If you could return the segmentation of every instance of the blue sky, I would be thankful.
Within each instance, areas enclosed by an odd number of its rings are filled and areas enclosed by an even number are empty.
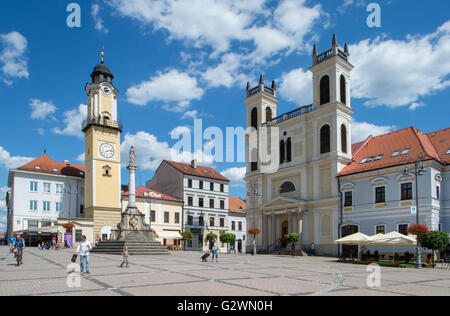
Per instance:
[[[130,145],[136,146],[140,169],[137,175],[137,183],[142,184],[151,177],[161,158],[190,160],[189,154],[172,147],[178,141],[171,139],[170,132],[193,129],[193,118],[203,119],[203,127],[216,126],[222,128],[245,126],[245,83],[250,80],[254,86],[262,72],[268,85],[275,79],[279,88],[278,114],[292,110],[299,106],[311,103],[311,76],[307,70],[311,63],[312,45],[316,43],[320,52],[330,49],[332,33],[336,33],[340,44],[349,43],[351,60],[355,67],[352,79],[352,105],[354,109],[353,140],[357,141],[369,135],[376,135],[411,126],[415,126],[425,132],[449,127],[450,67],[450,2],[437,0],[425,1],[378,0],[381,10],[381,28],[370,28],[366,25],[368,0],[330,0],[326,1],[298,0],[267,1],[211,0],[121,0],[61,1],[2,1],[0,15],[0,99],[2,104],[0,154],[0,191],[2,200],[6,191],[8,171],[42,154],[44,150],[57,161],[69,160],[74,163],[83,163],[84,141],[79,127],[85,111],[86,98],[84,87],[94,66],[100,61],[99,54],[101,47],[105,46],[105,61],[115,76],[114,84],[119,90],[119,116],[125,127],[122,137],[124,158]],[[222,163],[206,158],[204,163],[214,167],[232,180],[231,194],[245,198],[245,188],[240,180],[244,171],[242,163]],[[66,6],[73,2],[78,3],[81,9],[81,28],[68,28]],[[5,203],[0,201],[0,223],[5,219]],[[128,178],[124,168],[123,179]]]

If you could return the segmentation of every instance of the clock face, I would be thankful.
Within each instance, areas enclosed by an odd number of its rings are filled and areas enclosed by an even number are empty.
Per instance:
[[[114,147],[112,144],[108,143],[102,143],[99,148],[99,152],[101,156],[107,159],[110,159],[114,157],[115,151]]]
[[[110,95],[112,93],[112,89],[107,86],[103,86],[102,89],[102,93],[105,95]]]

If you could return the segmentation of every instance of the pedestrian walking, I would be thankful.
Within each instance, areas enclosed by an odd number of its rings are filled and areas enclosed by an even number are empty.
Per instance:
[[[311,256],[315,256],[315,247],[314,242],[311,246]]]
[[[214,258],[216,258],[216,262],[218,262],[218,247],[217,240],[218,239],[214,238],[212,248],[212,262],[214,262]]]
[[[120,266],[122,269],[125,264],[128,269],[129,265],[129,260],[128,262],[129,255],[128,246],[125,245],[123,251],[122,256],[123,254],[123,256],[122,264]]]
[[[84,272],[84,268],[86,268],[86,274],[90,274],[90,270],[89,266],[90,260],[90,250],[92,249],[92,245],[91,244],[87,239],[85,235],[83,235],[81,239],[81,241],[78,245],[76,253],[80,256],[80,270],[82,274]]]
[[[11,234],[9,238],[9,252],[12,253],[13,251],[13,244],[14,244],[16,240],[13,234]]]

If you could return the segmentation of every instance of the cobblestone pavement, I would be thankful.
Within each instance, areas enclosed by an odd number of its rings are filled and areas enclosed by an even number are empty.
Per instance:
[[[450,269],[415,269],[381,268],[381,288],[370,288],[366,285],[369,274],[366,266],[337,263],[334,258],[304,257],[229,255],[219,255],[219,262],[201,263],[199,252],[177,252],[167,256],[130,256],[130,268],[120,268],[121,256],[91,254],[91,275],[81,277],[81,287],[68,287],[67,278],[76,274],[67,274],[67,267],[73,252],[69,250],[49,251],[40,251],[36,249],[26,249],[24,255],[24,264],[18,268],[14,264],[14,257],[9,254],[7,247],[0,247],[0,295],[64,295],[121,296],[144,295],[207,296],[261,296],[284,295],[366,295],[370,296],[385,295],[450,295]]]

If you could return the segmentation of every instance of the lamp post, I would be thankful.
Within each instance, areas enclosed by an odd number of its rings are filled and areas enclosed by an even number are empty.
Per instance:
[[[256,183],[252,184],[250,184],[250,192],[247,192],[247,196],[251,196],[252,197],[253,207],[253,226],[255,230],[256,228],[256,198],[260,196],[260,194],[258,190],[258,184]],[[252,255],[256,255],[256,234],[253,234],[253,246]]]
[[[418,177],[424,175],[426,171],[423,164],[423,160],[425,156],[425,153],[420,153],[415,160],[407,156],[403,157],[402,160],[403,163],[414,163],[415,184],[416,190],[416,224],[419,224],[420,219],[419,218],[419,201],[418,192],[419,194],[418,187]],[[420,246],[420,234],[417,235],[416,258],[416,269],[422,269],[421,253]],[[408,170],[409,169],[405,168],[403,173],[404,177],[408,175]]]

